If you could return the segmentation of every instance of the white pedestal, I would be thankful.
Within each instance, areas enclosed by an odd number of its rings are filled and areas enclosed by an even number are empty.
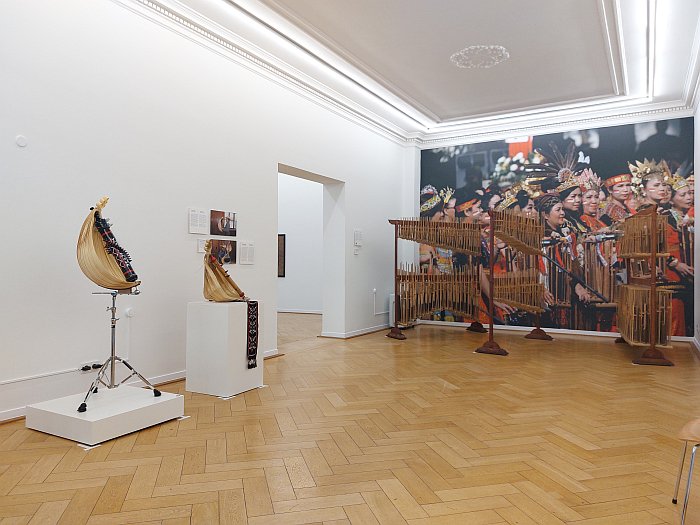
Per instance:
[[[91,395],[88,401],[88,411],[81,413],[77,412],[77,408],[83,401],[85,393],[73,395],[27,406],[26,417],[26,427],[89,445],[93,445],[166,421],[180,417],[184,414],[184,399],[183,395],[162,392],[160,397],[155,397],[150,389],[123,385],[113,389],[102,388],[96,393]]]
[[[257,368],[247,369],[247,303],[243,302],[218,303],[202,301],[188,303],[187,314],[186,387],[187,391],[225,397],[229,397],[263,385],[263,351],[258,347]],[[259,326],[262,326],[262,317],[259,313]],[[258,311],[262,312],[261,304]]]

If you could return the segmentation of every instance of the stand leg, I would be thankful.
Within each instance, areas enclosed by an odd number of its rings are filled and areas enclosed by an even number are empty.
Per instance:
[[[87,411],[87,402],[89,398],[93,393],[97,393],[99,384],[102,380],[102,378],[106,371],[107,367],[111,362],[112,358],[110,357],[101,367],[98,371],[97,375],[95,379],[90,386],[86,395],[83,402],[78,408],[77,411],[81,413]]]
[[[508,352],[504,349],[495,341],[486,341],[482,346],[477,348],[475,351],[477,353],[489,354],[494,355],[507,356]]]
[[[136,375],[145,385],[153,391],[155,397],[159,397],[162,393],[157,389],[143,376],[137,371],[126,361],[120,358],[116,358],[121,362],[132,372],[132,375]]]
[[[404,340],[407,338],[406,337],[398,327],[392,327],[389,333],[386,335],[387,337],[399,340]]]
[[[470,325],[466,330],[471,332],[480,333],[486,333],[487,331],[483,324],[478,321],[473,321]]]
[[[536,326],[531,332],[524,336],[526,339],[543,340],[550,341],[554,339],[546,333],[540,326],[540,314],[536,314]]]
[[[682,446],[680,463],[679,468],[678,474],[675,485],[674,494],[672,501],[673,504],[677,504],[677,499],[683,468],[688,445],[687,441],[684,441]]]
[[[699,445],[697,443],[692,449],[691,456],[688,473],[688,477],[686,490],[682,512],[681,517],[681,525],[684,525],[689,498],[691,486],[694,463],[696,451]]]
[[[643,365],[668,366],[674,366],[674,363],[667,359],[664,355],[659,349],[655,348],[649,348],[643,352],[641,356],[633,361],[634,364]]]

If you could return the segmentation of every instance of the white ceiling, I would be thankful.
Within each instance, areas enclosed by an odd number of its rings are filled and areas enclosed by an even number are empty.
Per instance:
[[[492,0],[486,1],[436,0],[260,0],[397,96],[431,119],[440,122],[513,111],[520,109],[614,96],[620,91],[622,69],[612,0],[528,0]],[[510,59],[490,69],[460,69],[450,62],[449,56],[469,45],[502,45],[510,52]]]
[[[397,136],[427,142],[492,132],[522,131],[535,120],[541,125],[578,122],[624,115],[652,119],[657,112],[693,113],[698,82],[700,37],[700,0],[244,0],[180,0],[203,20],[215,23],[224,37],[229,30],[229,40],[294,80],[295,88],[319,92],[322,98]],[[500,45],[507,48],[511,58],[489,69],[460,69],[450,62],[450,55],[470,45]]]

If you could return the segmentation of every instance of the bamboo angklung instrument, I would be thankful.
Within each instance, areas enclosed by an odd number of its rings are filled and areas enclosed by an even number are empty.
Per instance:
[[[492,219],[495,232],[495,236],[506,241],[511,249],[521,253],[518,257],[522,262],[522,267],[511,268],[505,275],[494,277],[494,300],[535,315],[536,327],[524,337],[529,339],[548,340],[553,340],[540,326],[540,315],[544,310],[544,284],[539,281],[539,270],[536,260],[540,253],[541,240],[544,235],[544,226],[538,219],[520,215],[512,210],[493,210]]]
[[[462,253],[474,258],[481,252],[481,232],[478,224],[470,220],[459,221],[452,223],[438,223],[422,219],[402,219],[389,221],[394,227],[394,259],[394,325],[386,337],[402,340],[406,338],[399,327],[408,325],[417,319],[438,310],[449,310],[462,315],[473,318],[477,315],[479,291],[479,268],[477,263],[466,266],[451,273],[429,274],[412,265],[398,266],[398,238],[405,239]]]
[[[618,243],[619,257],[627,259],[628,284],[620,285],[618,308],[618,326],[621,336],[616,342],[624,342],[634,346],[649,346],[633,363],[643,365],[673,366],[672,362],[665,357],[660,348],[669,348],[671,325],[671,307],[672,291],[657,287],[657,275],[659,263],[669,256],[665,236],[665,219],[657,214],[657,206],[652,206],[627,219],[621,226],[623,236]]]
[[[495,219],[497,213],[493,210],[489,210],[490,223],[489,232],[489,306],[489,338],[484,344],[475,350],[476,353],[481,353],[495,355],[507,356],[508,352],[499,345],[494,339],[494,294],[495,288],[494,284],[495,248],[495,232],[496,228]]]

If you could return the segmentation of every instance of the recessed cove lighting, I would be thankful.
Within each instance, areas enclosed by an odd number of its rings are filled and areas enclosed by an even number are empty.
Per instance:
[[[490,68],[508,59],[510,55],[505,47],[498,45],[476,45],[469,46],[457,52],[450,56],[450,61],[454,63],[457,67],[464,68]]]

